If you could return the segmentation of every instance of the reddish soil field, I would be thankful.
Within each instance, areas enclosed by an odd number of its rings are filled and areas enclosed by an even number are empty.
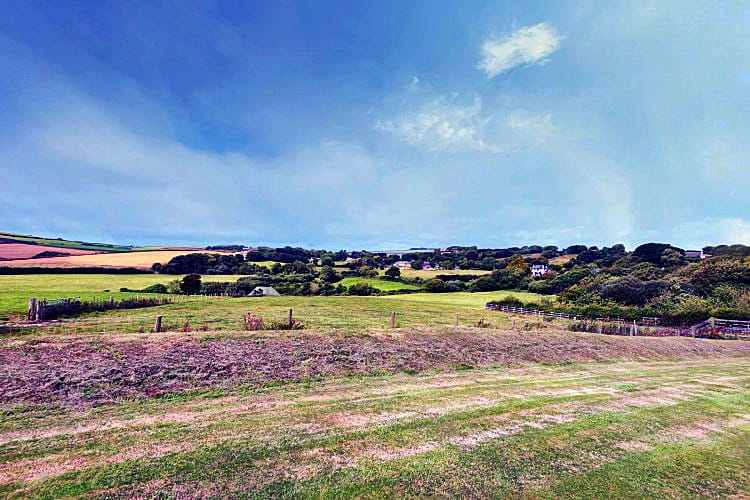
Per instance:
[[[28,404],[83,408],[115,401],[126,397],[151,396],[194,389],[302,380],[321,376],[405,372],[496,365],[515,365],[531,362],[554,362],[626,359],[668,359],[713,356],[750,356],[750,343],[738,341],[711,341],[691,339],[624,338],[586,334],[540,334],[458,328],[454,329],[417,329],[390,334],[349,334],[310,331],[290,334],[241,334],[216,338],[198,334],[158,334],[109,337],[8,338],[0,341],[0,409]]]
[[[88,255],[102,252],[91,250],[57,247],[19,243],[0,243],[0,260],[29,259],[40,253],[45,251],[65,253],[72,255]]]

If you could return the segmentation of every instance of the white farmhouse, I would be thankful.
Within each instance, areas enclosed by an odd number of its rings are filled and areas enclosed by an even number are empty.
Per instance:
[[[531,267],[531,273],[533,277],[540,277],[544,275],[548,272],[548,266],[546,265],[542,265],[536,264]]]

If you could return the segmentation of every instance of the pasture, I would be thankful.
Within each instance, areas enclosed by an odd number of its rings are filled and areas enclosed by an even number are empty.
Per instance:
[[[401,271],[401,276],[408,278],[414,278],[418,277],[427,280],[435,277],[439,275],[482,275],[489,274],[491,271],[479,270],[445,270],[441,271],[435,270],[422,270],[406,269]]]
[[[554,321],[518,317],[512,332],[507,314],[482,309],[487,301],[513,295],[526,301],[550,298],[524,292],[501,292],[420,293],[380,296],[193,297],[160,307],[95,313],[0,335],[0,495],[7,498],[44,497],[256,496],[265,497],[349,496],[387,498],[416,496],[523,497],[623,497],[748,496],[750,489],[750,377],[750,342],[675,338],[620,337],[559,331]],[[138,289],[180,278],[166,275],[59,275],[0,276],[0,312],[24,312],[27,296],[120,296],[119,287]],[[290,308],[305,330],[241,332],[243,314],[250,313],[281,322]],[[155,315],[163,315],[167,332],[149,334]],[[240,276],[204,276],[205,280],[235,280]],[[396,329],[387,329],[390,313],[396,312]]]
[[[20,243],[30,243],[55,247],[60,248],[65,248],[89,250],[109,252],[127,252],[132,251],[132,247],[116,245],[93,243],[89,243],[77,241],[72,241],[60,239],[43,238],[39,237],[0,232],[0,239],[4,240],[8,240]]]
[[[0,275],[0,319],[6,318],[13,314],[23,314],[28,304],[28,298],[32,297],[52,299],[70,297],[79,297],[83,300],[90,300],[94,297],[105,299],[112,296],[118,299],[129,297],[131,293],[119,292],[119,288],[138,290],[157,283],[166,284],[170,281],[183,278],[178,276],[147,274],[30,274],[28,275]],[[240,276],[215,276],[207,277],[205,281],[236,281]]]
[[[14,267],[51,267],[60,268],[97,267],[150,269],[155,262],[166,264],[169,260],[177,256],[197,253],[193,250],[156,250],[152,251],[138,251],[67,256],[61,257],[53,257],[41,259],[11,260],[0,262],[1,266]]]
[[[298,296],[226,298],[222,297],[210,298],[197,297],[181,298],[182,302],[151,308],[112,311],[85,315],[72,322],[53,323],[49,326],[34,328],[51,333],[62,333],[72,327],[78,332],[105,333],[134,333],[141,330],[148,331],[152,328],[155,315],[163,315],[167,329],[181,330],[188,324],[193,331],[206,325],[210,330],[240,330],[242,326],[242,315],[246,313],[254,314],[273,321],[285,321],[289,308],[293,309],[294,318],[302,322],[305,328],[359,329],[382,328],[388,325],[391,312],[396,312],[396,326],[401,327],[416,327],[454,325],[458,314],[459,325],[474,325],[481,321],[499,327],[509,325],[507,315],[494,311],[484,311],[485,302],[521,292],[499,292],[432,294],[421,293],[404,295],[380,296],[314,296],[308,297]],[[21,308],[26,308],[25,301]]]
[[[383,280],[376,278],[350,277],[346,277],[336,283],[336,285],[340,284],[347,287],[357,283],[365,283],[374,288],[381,291],[410,290],[419,290],[418,286],[395,281]]]

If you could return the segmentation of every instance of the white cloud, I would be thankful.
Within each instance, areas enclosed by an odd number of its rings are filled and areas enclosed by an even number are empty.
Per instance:
[[[485,41],[482,47],[482,59],[478,67],[484,71],[488,78],[493,78],[504,72],[521,65],[538,64],[544,64],[547,60],[548,56],[558,49],[563,38],[557,32],[555,28],[546,23],[541,23],[521,28],[501,39],[490,39]]]
[[[429,102],[413,112],[405,113],[393,121],[378,122],[375,128],[393,133],[400,139],[412,145],[422,147],[430,151],[456,151],[461,150],[494,151],[494,147],[486,142],[484,138],[484,128],[490,119],[481,115],[482,103],[480,98],[476,97],[471,105],[463,106],[450,102],[447,98],[442,97]]]

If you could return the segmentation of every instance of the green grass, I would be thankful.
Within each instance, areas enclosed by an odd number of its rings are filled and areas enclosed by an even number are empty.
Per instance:
[[[128,252],[133,251],[133,248],[128,246],[101,244],[97,243],[88,243],[76,241],[71,241],[59,239],[53,239],[14,234],[15,233],[6,233],[0,232],[0,238],[12,240],[22,243],[36,243],[40,245],[52,246],[56,247],[106,251],[113,252]]]
[[[336,283],[336,285],[340,284],[348,288],[352,285],[358,283],[366,283],[372,287],[382,291],[409,290],[417,290],[421,287],[414,285],[394,281],[382,280],[377,278],[347,277]]]
[[[98,333],[131,333],[152,327],[155,315],[162,315],[167,329],[179,329],[186,323],[198,328],[207,323],[212,330],[242,330],[242,314],[250,313],[261,316],[268,320],[285,321],[289,308],[293,309],[294,317],[302,322],[306,328],[327,328],[344,329],[383,328],[388,326],[391,312],[396,312],[396,327],[428,327],[454,324],[457,314],[460,325],[476,325],[480,320],[496,327],[508,327],[507,315],[494,311],[485,311],[483,307],[486,301],[510,295],[519,295],[526,300],[543,297],[523,292],[503,292],[471,293],[466,292],[437,294],[420,293],[388,296],[298,296],[227,298],[181,298],[182,302],[158,307],[128,310],[119,310],[90,314],[79,317],[74,324],[41,328],[41,332],[62,333],[70,331]],[[15,299],[20,306],[24,294]],[[518,320],[517,327],[521,328],[524,320]]]
[[[159,492],[177,496],[340,497],[397,498],[418,496],[459,497],[606,498],[745,497],[750,493],[750,359],[745,357],[681,361],[623,361],[509,368],[486,368],[454,372],[328,379],[270,387],[191,393],[184,397],[126,401],[81,412],[29,408],[25,416],[0,412],[0,437],[15,436],[0,445],[0,459],[4,466],[0,495],[5,497],[152,496]]]
[[[118,299],[132,295],[119,292],[119,288],[140,289],[159,283],[166,284],[170,281],[181,278],[181,276],[146,274],[31,274],[21,275],[0,275],[0,319],[5,318],[12,314],[25,313],[29,297],[52,299],[68,297],[79,297],[83,300],[89,300],[95,297],[102,299],[112,296]],[[212,276],[204,277],[205,281],[234,281],[241,276]]]
[[[207,300],[195,300],[154,308],[98,313],[82,317],[76,326],[77,330],[132,332],[152,323],[154,314],[162,314],[172,327],[189,321],[193,325],[206,322],[218,329],[240,329],[242,315],[248,312],[279,320],[285,319],[288,308],[293,308],[295,317],[309,327],[342,328],[378,328],[387,325],[390,312],[396,311],[398,326],[435,326],[453,324],[458,313],[460,324],[473,325],[481,319],[492,321],[496,326],[505,326],[505,314],[482,310],[486,302],[512,295],[527,301],[542,300],[544,296],[524,292],[499,291],[474,293],[465,292],[433,294],[429,293],[417,293],[402,295],[362,297],[316,296],[311,297],[291,296],[252,298],[218,298]],[[119,288],[140,289],[156,283],[165,284],[182,276],[143,274],[135,275],[103,274],[42,274],[38,275],[0,275],[0,318],[25,313],[29,297],[46,298],[79,297],[83,299],[131,296],[130,292],[120,293]],[[374,286],[408,286],[401,283],[362,278],[347,278],[341,282],[348,286],[356,281],[367,280]],[[213,276],[204,276],[204,281],[235,281],[239,276]]]
[[[479,270],[445,270],[441,271],[431,270],[432,271],[407,269],[401,271],[401,276],[411,278],[419,277],[425,280],[433,278],[439,275],[482,275],[489,274],[491,271]]]

